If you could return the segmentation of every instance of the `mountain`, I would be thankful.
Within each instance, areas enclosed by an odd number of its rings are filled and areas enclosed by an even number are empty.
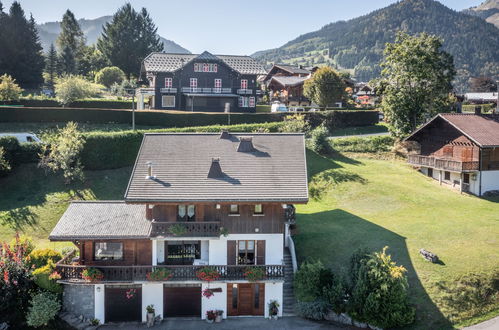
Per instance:
[[[78,22],[87,39],[87,44],[95,44],[102,32],[102,28],[104,24],[111,21],[112,16],[103,16],[95,19],[79,19]],[[51,44],[55,42],[60,32],[60,22],[49,22],[37,25],[37,27],[42,45],[45,51],[47,51]],[[164,52],[175,53],[190,53],[190,52],[173,41],[161,37],[161,41],[164,43]]]
[[[487,0],[480,5],[475,7],[473,7],[463,11],[465,13],[477,16],[483,19],[499,28],[499,0]]]
[[[443,39],[444,49],[453,55],[458,74],[455,84],[458,91],[465,91],[469,77],[483,75],[499,79],[499,29],[480,18],[452,10],[434,0],[404,0],[360,17],[346,21],[340,21],[329,24],[317,31],[304,34],[280,47],[275,49],[257,52],[253,56],[265,63],[278,62],[301,64],[308,66],[314,64],[330,64],[342,70],[349,70],[355,78],[361,81],[368,81],[380,74],[379,64],[382,59],[385,43],[393,41],[397,31],[402,30],[411,34],[425,32],[437,35]]]

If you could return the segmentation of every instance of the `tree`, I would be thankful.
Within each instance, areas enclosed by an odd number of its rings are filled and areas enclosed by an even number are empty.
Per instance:
[[[84,145],[84,137],[79,131],[76,123],[70,122],[62,129],[58,133],[55,142],[49,147],[45,146],[45,148],[40,156],[40,161],[39,166],[56,172],[62,171],[66,185],[76,180],[83,181],[84,177],[83,169],[83,165],[81,164],[80,155]]]
[[[49,292],[42,291],[32,296],[30,302],[31,306],[27,314],[27,325],[34,327],[39,327],[48,325],[49,322],[53,320],[59,311],[61,306],[58,296],[56,294]]]
[[[455,71],[452,56],[441,49],[443,44],[438,37],[424,33],[413,36],[403,33],[398,33],[395,42],[387,44],[384,53],[384,60],[381,65],[382,69],[382,77],[376,82],[383,87],[374,89],[382,92],[382,109],[389,124],[391,133],[397,137],[402,137],[412,132],[428,118],[440,112],[450,112],[451,104],[452,81],[455,75]]]
[[[52,89],[54,88],[55,78],[58,76],[59,66],[58,58],[56,50],[53,44],[51,44],[50,48],[46,55],[45,60],[45,81],[48,87]]]
[[[336,102],[344,101],[345,97],[345,89],[346,87],[341,77],[336,71],[329,67],[322,67],[315,72],[311,79],[306,80],[304,86],[304,95],[312,101],[322,107],[326,108]]]
[[[63,62],[67,62],[64,67],[65,67],[66,73],[76,73],[77,64],[82,56],[86,39],[73,13],[68,9],[63,16],[60,26],[61,27],[61,31],[56,41],[58,47],[60,52],[63,53]]]
[[[23,89],[19,87],[19,86],[14,79],[10,76],[6,74],[5,74],[1,76],[0,77],[0,101],[6,102],[7,101],[19,100],[21,96]]]
[[[5,151],[3,147],[0,147],[0,176],[3,176],[10,172],[11,168],[11,166],[9,162],[6,158],[5,155]]]
[[[67,46],[63,48],[60,58],[60,62],[61,70],[63,73],[71,75],[72,74],[76,74],[77,70],[77,65],[75,55],[73,51],[70,47]]]
[[[106,67],[99,71],[95,76],[95,83],[104,85],[108,88],[110,88],[115,83],[119,84],[125,79],[125,75],[123,71],[119,68],[115,66],[111,67]]]
[[[483,76],[481,77],[474,77],[470,78],[470,86],[471,92],[496,92],[497,90],[497,83],[492,78]]]
[[[152,52],[163,51],[163,45],[157,33],[157,28],[144,7],[139,14],[134,10],[130,3],[127,3],[115,13],[111,22],[105,24],[102,35],[97,42],[97,47],[112,65],[118,67],[124,71],[129,80],[131,74],[137,73],[144,58]]]
[[[77,70],[78,74],[86,77],[93,81],[97,72],[108,65],[108,61],[98,49],[93,45],[91,46],[84,46],[83,49],[82,54],[78,61]]]
[[[67,75],[57,79],[55,86],[55,91],[56,97],[59,101],[59,102],[65,106],[77,100],[91,97],[96,96],[99,92],[98,88],[92,83],[80,76]]]

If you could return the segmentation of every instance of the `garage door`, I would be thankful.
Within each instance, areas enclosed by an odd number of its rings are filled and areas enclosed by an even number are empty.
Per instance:
[[[167,317],[201,317],[201,286],[189,287],[170,287],[164,286],[164,315]]]
[[[142,296],[141,287],[121,286],[105,286],[105,322],[121,322],[142,321],[142,314],[141,310],[142,300]]]

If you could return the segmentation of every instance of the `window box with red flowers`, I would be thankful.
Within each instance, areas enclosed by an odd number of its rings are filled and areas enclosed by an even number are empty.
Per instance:
[[[205,281],[211,282],[212,281],[216,281],[219,277],[220,279],[220,273],[213,267],[204,267],[202,268],[196,272],[196,275],[200,280]]]
[[[173,272],[167,269],[156,268],[152,271],[147,273],[146,277],[148,281],[167,281],[173,277]]]
[[[249,267],[245,269],[244,274],[243,274],[248,281],[252,282],[259,281],[265,278],[265,271],[263,268],[259,267]]]
[[[104,277],[103,273],[99,270],[95,268],[87,268],[82,271],[81,275],[83,279],[89,282],[96,282],[101,281]]]

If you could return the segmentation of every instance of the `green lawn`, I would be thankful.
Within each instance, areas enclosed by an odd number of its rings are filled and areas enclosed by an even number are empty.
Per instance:
[[[388,132],[388,128],[385,124],[381,123],[380,123],[376,125],[365,126],[359,127],[353,127],[341,128],[333,129],[330,135],[335,137],[342,136],[358,135],[365,134],[384,133]]]
[[[371,250],[379,250],[384,246],[388,246],[393,259],[407,268],[412,299],[417,308],[417,321],[414,327],[423,329],[452,328],[451,324],[446,320],[435,303],[440,294],[433,284],[440,280],[451,280],[457,276],[471,272],[486,272],[499,268],[499,198],[487,200],[461,194],[439,186],[435,182],[418,173],[401,161],[368,159],[357,156],[353,159],[343,156],[327,159],[308,152],[309,174],[312,181],[319,176],[326,177],[331,184],[325,185],[322,200],[311,200],[308,204],[297,206],[298,229],[295,237],[298,257],[302,261],[308,258],[320,259],[336,271],[347,270],[349,258],[356,248],[364,246]],[[443,265],[425,262],[418,252],[421,247],[434,252],[442,259]]]

